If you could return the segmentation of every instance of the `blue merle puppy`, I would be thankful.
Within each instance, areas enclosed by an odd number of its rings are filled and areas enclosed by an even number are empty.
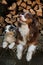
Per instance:
[[[5,28],[5,33],[3,43],[2,47],[5,48],[8,46],[9,49],[12,49],[14,47],[16,39],[14,35],[16,35],[16,31],[14,30],[16,30],[16,26],[11,25],[7,25]]]

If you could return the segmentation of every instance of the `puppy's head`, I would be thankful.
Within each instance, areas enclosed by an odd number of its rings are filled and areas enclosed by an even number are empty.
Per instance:
[[[33,21],[32,20],[33,17],[31,13],[27,12],[28,13],[20,14],[19,19],[18,19],[20,23],[24,23],[29,24]]]
[[[5,32],[15,32],[16,28],[16,26],[11,25],[7,25],[5,28]]]

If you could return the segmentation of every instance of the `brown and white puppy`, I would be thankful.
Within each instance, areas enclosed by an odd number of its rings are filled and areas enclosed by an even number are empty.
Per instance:
[[[16,39],[14,36],[15,34],[15,28],[17,28],[11,25],[7,25],[5,28],[5,32],[6,32],[4,36],[3,45],[2,47],[5,48],[8,46],[9,49],[12,49],[14,47]]]
[[[17,26],[19,27],[19,31],[21,35],[23,38],[22,42],[20,39],[18,42],[20,43],[17,45],[17,57],[18,57],[18,59],[21,59],[22,58],[22,53],[24,49],[24,46],[28,46],[28,51],[27,51],[26,59],[27,59],[27,61],[30,61],[32,59],[32,55],[36,48],[37,47],[37,37],[38,37],[38,23],[35,17],[33,18],[33,15],[31,13],[26,13],[22,15],[21,13],[19,18],[19,16],[18,22],[20,25]],[[20,26],[21,25],[21,26]]]

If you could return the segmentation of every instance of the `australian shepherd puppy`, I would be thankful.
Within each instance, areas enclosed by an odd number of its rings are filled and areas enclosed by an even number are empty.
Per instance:
[[[22,37],[22,40],[19,39],[18,41],[19,43],[17,46],[17,55],[18,59],[21,59],[22,58],[22,54],[25,46],[29,47],[28,48],[27,55],[26,56],[26,60],[29,61],[32,59],[33,52],[34,52],[37,46],[37,40],[39,31],[38,30],[38,22],[37,18],[33,17],[34,16],[30,13],[26,13],[22,15],[21,13],[18,19],[18,23],[19,31]]]
[[[15,36],[16,32],[15,31],[16,27],[12,25],[7,25],[5,28],[5,33],[3,42],[3,46],[2,47],[4,48],[9,47],[7,48],[12,49],[14,47],[16,39]]]

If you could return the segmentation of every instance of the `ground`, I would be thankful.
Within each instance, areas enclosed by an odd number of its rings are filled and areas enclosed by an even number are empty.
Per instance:
[[[32,60],[29,62],[27,62],[25,58],[26,54],[22,56],[24,57],[20,60],[17,59],[16,55],[17,54],[12,51],[12,50],[0,48],[0,65],[43,65],[43,51],[39,50],[37,50],[35,54],[33,56]],[[0,45],[1,43],[3,38],[4,37],[0,36]],[[43,40],[43,39],[42,39],[40,39],[40,41],[40,42],[43,42],[43,41],[42,41],[41,40],[42,40]],[[43,36],[41,37],[43,38]]]

